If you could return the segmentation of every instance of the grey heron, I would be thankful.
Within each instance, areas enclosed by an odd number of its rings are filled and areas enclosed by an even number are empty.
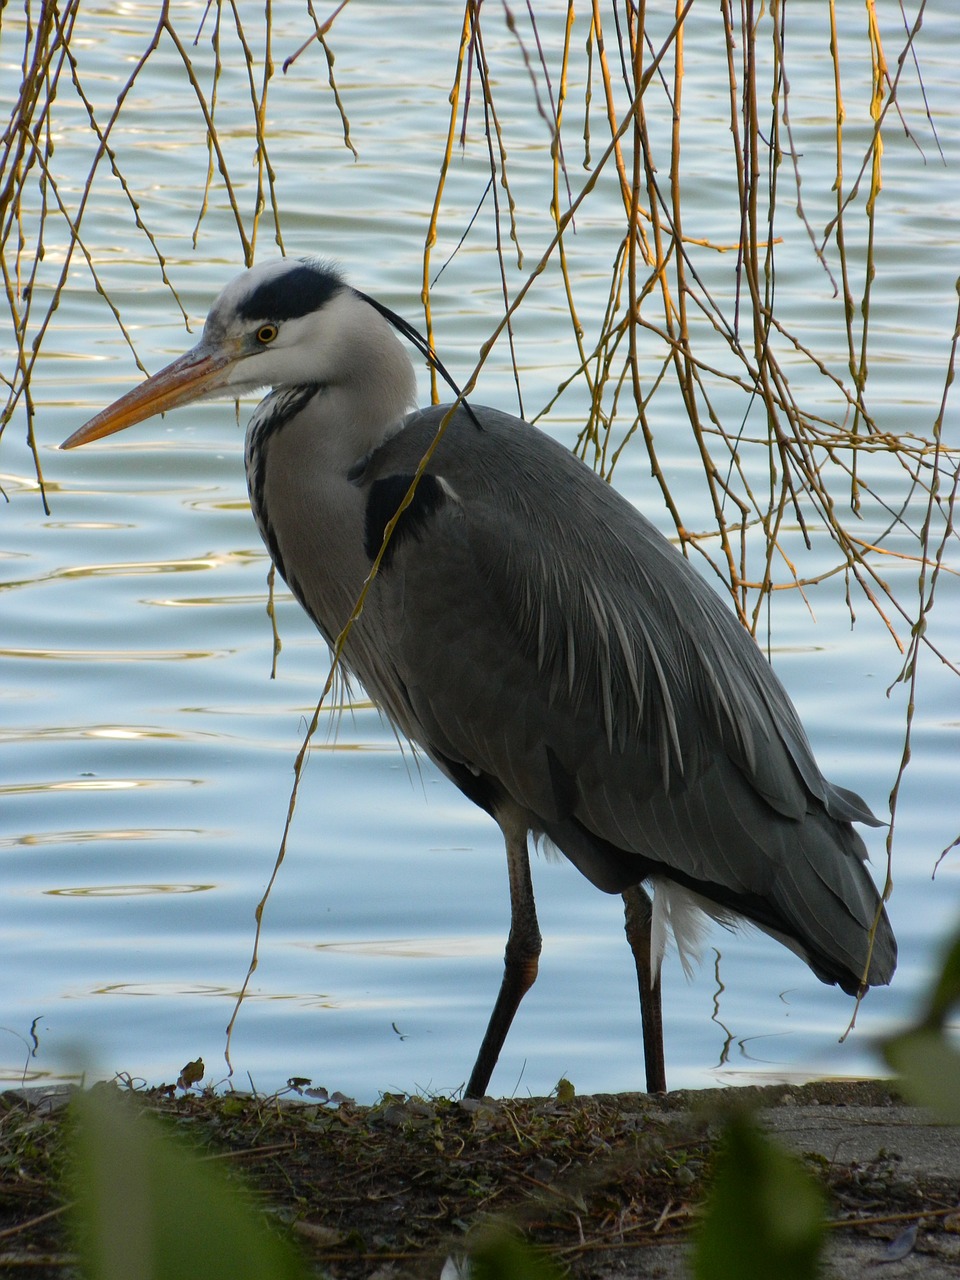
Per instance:
[[[529,836],[544,837],[601,890],[623,894],[641,993],[648,1089],[664,1089],[658,960],[669,928],[684,954],[695,944],[703,913],[725,924],[748,921],[799,954],[819,978],[852,994],[891,980],[897,947],[854,824],[881,825],[860,796],[823,778],[794,706],[753,640],[716,593],[642,514],[563,446],[522,420],[494,409],[461,405],[453,415],[396,526],[343,651],[343,659],[399,732],[415,742],[465,795],[494,817],[503,832],[508,863],[511,918],[500,990],[466,1092],[484,1095],[515,1012],[536,976],[541,946],[529,866]],[[332,647],[351,616],[374,561],[448,408],[416,408],[414,365],[398,333],[415,339],[415,331],[320,260],[282,260],[248,270],[229,283],[213,304],[197,345],[82,426],[61,447],[73,448],[198,399],[271,389],[248,423],[244,458],[253,514],[276,569]]]

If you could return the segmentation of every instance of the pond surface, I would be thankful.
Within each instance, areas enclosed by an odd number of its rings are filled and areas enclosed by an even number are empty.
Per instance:
[[[1,1080],[57,1079],[79,1068],[170,1082],[189,1059],[204,1057],[208,1081],[226,1078],[225,1032],[255,944],[254,911],[272,871],[289,801],[294,759],[328,670],[327,649],[289,596],[281,592],[276,610],[283,646],[274,680],[264,552],[247,508],[240,427],[229,403],[213,403],[157,419],[86,451],[58,453],[59,442],[141,376],[79,256],[34,378],[38,437],[51,510],[44,514],[19,418],[0,440],[2,488],[0,684]],[[295,1075],[370,1102],[383,1090],[455,1090],[467,1078],[499,980],[509,909],[499,830],[393,734],[361,694],[346,714],[326,709],[310,755],[286,857],[266,908],[258,965],[232,1035],[233,1082],[270,1092]],[[894,988],[870,993],[853,1035],[840,1045],[852,1004],[769,938],[713,930],[701,970],[687,983],[674,953],[665,960],[666,1051],[673,1087],[881,1071],[871,1040],[909,1014],[960,911],[960,859],[935,860],[960,827],[957,797],[960,682],[927,656],[895,831],[892,915],[902,952]],[[336,257],[353,283],[419,323],[420,260],[445,128],[459,21],[456,5],[351,4],[330,36],[358,159],[345,150],[320,54],[306,56],[272,88],[271,133],[287,251]],[[960,18],[929,15],[917,47],[944,163],[913,93],[911,123],[924,145],[887,143],[871,385],[881,427],[930,435],[943,391],[960,261]],[[534,875],[544,941],[540,980],[523,1005],[492,1084],[496,1092],[548,1092],[564,1075],[582,1092],[638,1088],[642,1079],[636,994],[618,900],[595,891],[569,864],[535,858]],[[769,647],[829,778],[860,791],[883,816],[902,752],[905,714],[899,655],[869,603],[858,598],[853,629],[838,576],[807,594],[777,593]],[[243,261],[221,187],[192,247],[206,169],[203,133],[170,50],[152,62],[112,139],[188,314],[199,318]],[[152,371],[191,342],[117,185],[103,174],[83,226],[99,272]],[[441,355],[463,381],[501,312],[490,230],[482,220],[433,293]],[[528,269],[551,238],[536,166],[550,140],[529,104],[528,73],[498,14],[489,19],[488,50],[501,56],[501,100],[529,122],[511,135],[514,197],[525,207]],[[105,114],[150,35],[141,7],[88,6],[76,50]],[[690,27],[685,117],[704,120],[705,140],[689,142],[690,172],[701,177],[687,204],[688,235],[736,235],[711,226],[711,128],[723,127],[726,82],[696,81],[716,33]],[[525,410],[536,412],[572,367],[558,283],[547,279],[519,327]],[[806,142],[806,191],[816,211],[817,138],[830,138],[831,67],[810,5],[794,15],[795,80],[803,80],[794,125]],[[487,185],[478,107],[468,148],[453,164],[437,265],[453,251]],[[796,325],[812,338],[835,321],[830,286],[810,258],[783,252],[783,290],[793,290]],[[252,176],[246,76],[241,66],[224,75],[218,120],[249,206]],[[78,200],[91,157],[85,115],[64,90],[56,154],[64,194]],[[688,472],[690,525],[709,520],[687,431],[664,421],[659,447],[676,486]],[[615,482],[669,534],[671,522],[640,450],[620,461]],[[943,573],[932,625],[948,657],[959,657],[960,592]],[[473,399],[516,409],[508,354],[498,347]],[[582,233],[596,238],[592,324],[601,316],[612,249],[597,218]],[[278,62],[308,36],[297,6],[280,4],[273,43]],[[544,425],[572,444],[586,397],[575,392]],[[821,533],[797,550],[808,578],[833,564],[833,547]],[[542,5],[544,53],[555,59],[565,7]],[[916,599],[916,566],[883,563],[907,603]],[[16,75],[15,15],[4,14],[2,76]],[[865,506],[862,537],[873,539],[889,517]],[[886,863],[882,831],[868,836],[878,878]],[[173,7],[186,32],[203,5]],[[956,410],[947,408],[947,441],[957,444]],[[276,252],[263,223],[257,258]],[[49,241],[51,271],[63,251]]]

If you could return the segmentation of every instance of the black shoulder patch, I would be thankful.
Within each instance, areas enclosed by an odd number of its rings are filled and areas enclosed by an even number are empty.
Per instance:
[[[369,491],[365,516],[364,544],[366,553],[371,562],[375,559],[381,548],[386,527],[395,515],[413,480],[413,475],[398,474],[382,478],[374,482]],[[392,535],[381,566],[387,568],[397,547],[407,538],[420,536],[436,512],[448,501],[442,485],[438,478],[428,473],[421,477],[409,506],[404,510]]]
[[[265,281],[240,303],[237,310],[243,320],[269,320],[280,321],[297,318],[318,310],[347,287],[339,273],[333,268],[317,262],[303,261],[290,263],[287,269]]]

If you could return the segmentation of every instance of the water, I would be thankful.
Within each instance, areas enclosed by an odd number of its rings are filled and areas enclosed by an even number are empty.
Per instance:
[[[294,758],[328,668],[324,645],[285,593],[277,606],[284,651],[272,681],[265,558],[246,505],[241,434],[229,404],[206,405],[145,424],[98,447],[61,455],[57,443],[141,376],[78,258],[33,384],[51,515],[43,514],[18,419],[0,441],[4,491],[0,684],[1,1078],[8,1083],[68,1076],[79,1063],[152,1081],[173,1080],[186,1060],[204,1056],[210,1081],[225,1078],[224,1031],[252,954],[255,906],[271,873],[288,803]],[[259,962],[231,1044],[235,1081],[270,1091],[294,1074],[369,1101],[383,1089],[456,1089],[468,1074],[498,982],[509,907],[498,829],[390,733],[367,703],[339,717],[327,711],[311,754],[287,856],[267,906]],[[672,1086],[880,1070],[871,1038],[910,1014],[960,906],[956,855],[930,880],[937,854],[956,834],[958,682],[945,668],[926,658],[897,830],[892,916],[902,948],[894,989],[872,993],[842,1047],[851,1002],[763,936],[714,933],[700,974],[688,985],[674,956],[666,960],[667,1056]],[[336,67],[360,160],[347,153],[316,55],[273,84],[272,143],[287,251],[334,255],[354,282],[417,321],[420,263],[459,25],[456,6],[351,5],[335,28]],[[956,302],[960,74],[953,56],[960,19],[928,17],[918,48],[946,165],[940,164],[913,91],[908,102],[927,157],[891,133],[887,150],[871,385],[883,427],[928,433],[940,400]],[[546,1092],[565,1074],[583,1091],[634,1088],[642,1081],[636,998],[618,901],[594,891],[570,865],[537,859],[533,870],[544,940],[540,979],[521,1009],[492,1085],[500,1092]],[[828,776],[859,789],[882,814],[903,747],[904,693],[885,694],[901,663],[882,626],[861,598],[853,631],[835,578],[810,591],[810,612],[793,593],[777,593],[772,614],[772,651]],[[113,139],[187,311],[196,318],[242,263],[237,234],[218,187],[194,252],[190,242],[205,177],[204,141],[168,44],[127,107]],[[104,172],[83,223],[98,268],[152,370],[191,341],[118,192]],[[439,342],[450,369],[464,379],[499,315],[489,222],[483,220],[434,293]],[[545,127],[527,111],[529,78],[498,18],[487,29],[488,50],[501,56],[501,102],[528,118],[512,135],[511,170],[529,269],[551,234],[535,166],[547,145]],[[690,112],[688,229],[707,218],[724,182],[711,150],[724,131],[725,87],[694,85],[715,33],[691,27],[684,111]],[[80,51],[89,89],[107,111],[151,31],[140,9],[91,6]],[[561,291],[548,274],[519,327],[526,410],[536,412],[571,366]],[[822,40],[799,14],[792,34],[795,131],[809,166],[831,137]],[[436,264],[454,248],[487,183],[477,113],[467,153],[453,164]],[[798,327],[811,339],[827,331],[830,289],[809,256],[782,256],[782,292]],[[659,410],[658,448],[695,527],[710,516],[685,427]],[[243,70],[225,75],[218,119],[246,211],[253,196]],[[84,116],[64,90],[56,159],[66,195],[77,200],[90,156]],[[583,306],[590,323],[601,313],[610,251],[603,219],[583,220]],[[621,462],[616,482],[669,532],[659,494],[638,452]],[[474,399],[515,408],[507,351],[497,348]],[[937,641],[956,659],[957,587],[943,574],[935,617]],[[281,5],[273,53],[285,57],[307,34],[295,7]],[[575,389],[547,425],[572,442],[586,399]],[[787,539],[811,577],[833,560],[822,534],[808,554],[794,534]],[[703,261],[712,287],[730,290],[730,255]],[[911,601],[915,570],[883,561],[883,573]],[[809,169],[804,192],[811,218],[827,218]],[[11,75],[13,17],[5,15],[3,79]],[[551,7],[541,32],[552,53],[562,28]],[[892,496],[903,484],[877,466],[877,486]],[[202,6],[183,5],[183,32],[195,30]],[[875,869],[883,873],[883,835],[872,835]],[[883,526],[877,510],[866,510],[864,537]],[[46,250],[50,271],[63,257],[52,236]],[[736,226],[709,228],[720,239],[736,237]],[[272,253],[265,223],[257,255]]]

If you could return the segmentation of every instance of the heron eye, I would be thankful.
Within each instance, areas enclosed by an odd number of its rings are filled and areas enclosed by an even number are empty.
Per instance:
[[[266,345],[272,343],[276,338],[278,334],[278,325],[269,323],[261,326],[257,332],[257,340],[262,344]]]

